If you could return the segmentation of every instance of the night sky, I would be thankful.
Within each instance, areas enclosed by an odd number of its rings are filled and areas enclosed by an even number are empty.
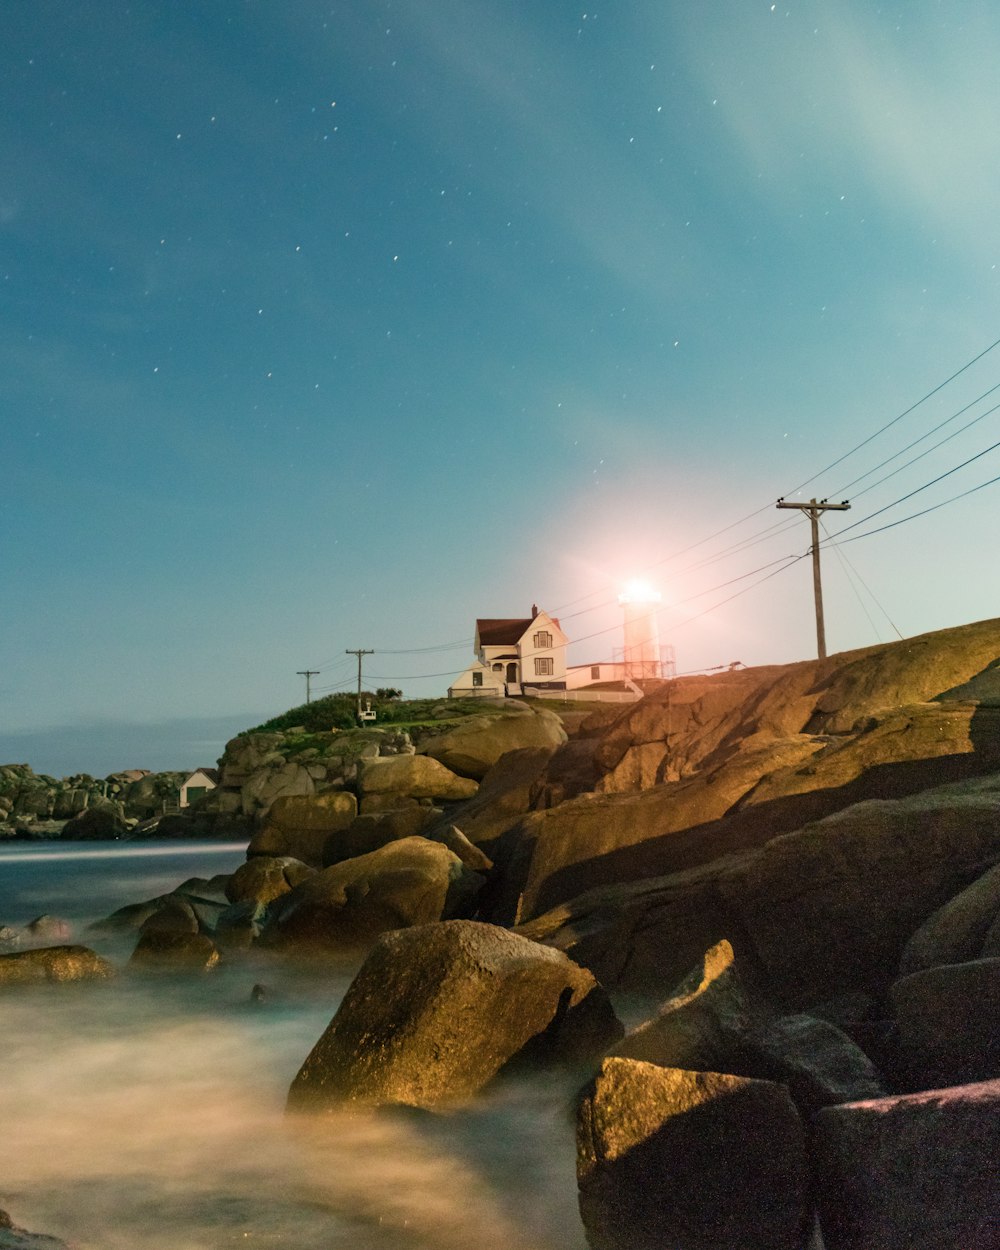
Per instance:
[[[366,647],[366,683],[437,695],[469,661],[476,616],[526,616],[533,601],[563,618],[574,663],[609,658],[621,643],[616,592],[642,574],[664,594],[659,627],[681,670],[808,659],[816,651],[809,563],[809,523],[775,499],[851,498],[851,512],[827,514],[824,581],[831,652],[999,615],[995,550],[1000,442],[1000,323],[1000,12],[993,3],[759,3],[755,0],[584,6],[553,0],[270,0],[9,0],[0,7],[0,655],[0,757],[59,774],[212,764],[227,736],[304,699],[303,669],[320,669],[313,692],[351,687],[357,668],[344,649]]]

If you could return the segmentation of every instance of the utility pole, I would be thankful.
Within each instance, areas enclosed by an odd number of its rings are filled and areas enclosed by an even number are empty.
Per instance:
[[[320,670],[299,670],[296,675],[301,675],[305,677],[306,681],[306,702],[308,705],[311,701],[310,681],[311,676],[319,674]]]
[[[780,509],[796,509],[805,513],[811,521],[813,577],[817,636],[818,657],[823,660],[827,655],[825,635],[820,568],[819,519],[824,510],[850,510],[850,503],[846,500],[836,504],[824,500],[818,501],[814,498],[807,503],[792,503],[780,498],[776,506]]]
[[[375,653],[373,649],[345,649],[345,654],[352,654],[357,656],[358,664],[358,686],[357,693],[358,713],[360,716],[361,708],[362,680],[362,655]]]

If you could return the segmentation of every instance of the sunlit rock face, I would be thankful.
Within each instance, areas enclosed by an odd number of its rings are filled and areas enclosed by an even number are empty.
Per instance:
[[[993,1250],[1000,1225],[1000,1188],[997,1184],[996,1161],[1000,1154],[1000,1080],[827,1108],[814,1117],[814,1146],[821,1225],[826,1250],[872,1250],[876,1247],[919,1247],[923,1250]]]
[[[376,794],[397,794],[412,797],[456,801],[471,798],[478,791],[478,784],[471,779],[459,776],[434,759],[426,756],[398,755],[363,761],[359,766],[358,779],[359,793],[365,796]]]
[[[288,1108],[295,1111],[334,1111],[346,1104],[398,1103],[429,1108],[461,1102],[477,1092],[513,1062],[591,1064],[622,1032],[607,997],[592,976],[561,954],[491,926],[469,921],[455,921],[385,934],[373,948],[329,1026],[304,1063],[290,1089]]]
[[[511,751],[528,748],[554,748],[566,742],[568,737],[558,716],[546,709],[533,709],[530,715],[491,717],[471,717],[455,727],[420,744],[418,752],[439,761],[452,771],[480,781],[503,755]]]
[[[809,1179],[804,1125],[784,1085],[719,1073],[689,1071],[623,1058],[608,1058],[580,1100],[577,1123],[578,1182],[581,1214],[591,1250],[662,1250],[666,1246],[708,1250],[800,1250],[810,1218]]]
[[[0,987],[33,984],[104,980],[115,975],[115,969],[111,963],[87,947],[76,945],[63,945],[0,955]]]
[[[595,788],[609,792],[620,792],[682,778],[739,749],[742,742],[758,734],[762,740],[790,738],[800,734],[837,736],[855,733],[863,719],[894,709],[936,700],[983,704],[998,702],[998,670],[992,667],[1000,656],[1000,621],[992,620],[926,634],[912,639],[790,665],[753,668],[706,677],[681,678],[652,693],[621,715],[603,735],[596,758],[603,776]]]
[[[315,869],[290,856],[275,856],[255,855],[233,873],[226,885],[226,897],[233,903],[250,901],[255,903],[266,904],[289,892],[314,873]]]

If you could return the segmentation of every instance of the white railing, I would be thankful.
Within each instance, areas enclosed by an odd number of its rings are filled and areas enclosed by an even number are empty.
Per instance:
[[[525,696],[565,702],[600,702],[626,704],[637,702],[643,697],[641,692],[625,691],[589,690],[585,689],[569,690],[543,690],[525,689]]]

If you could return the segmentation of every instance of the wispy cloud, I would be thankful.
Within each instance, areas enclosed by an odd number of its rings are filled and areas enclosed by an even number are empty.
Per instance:
[[[1000,185],[1000,134],[994,122],[1000,108],[1000,31],[994,21],[948,22],[939,6],[913,5],[901,10],[898,25],[887,11],[825,6],[812,21],[803,11],[769,13],[767,5],[723,6],[725,20],[713,6],[713,15],[687,24],[684,51],[695,81],[701,83],[744,166],[747,186],[774,200],[776,208],[803,207],[817,191],[852,199],[861,213],[867,203],[965,252],[995,241],[995,206]]]

